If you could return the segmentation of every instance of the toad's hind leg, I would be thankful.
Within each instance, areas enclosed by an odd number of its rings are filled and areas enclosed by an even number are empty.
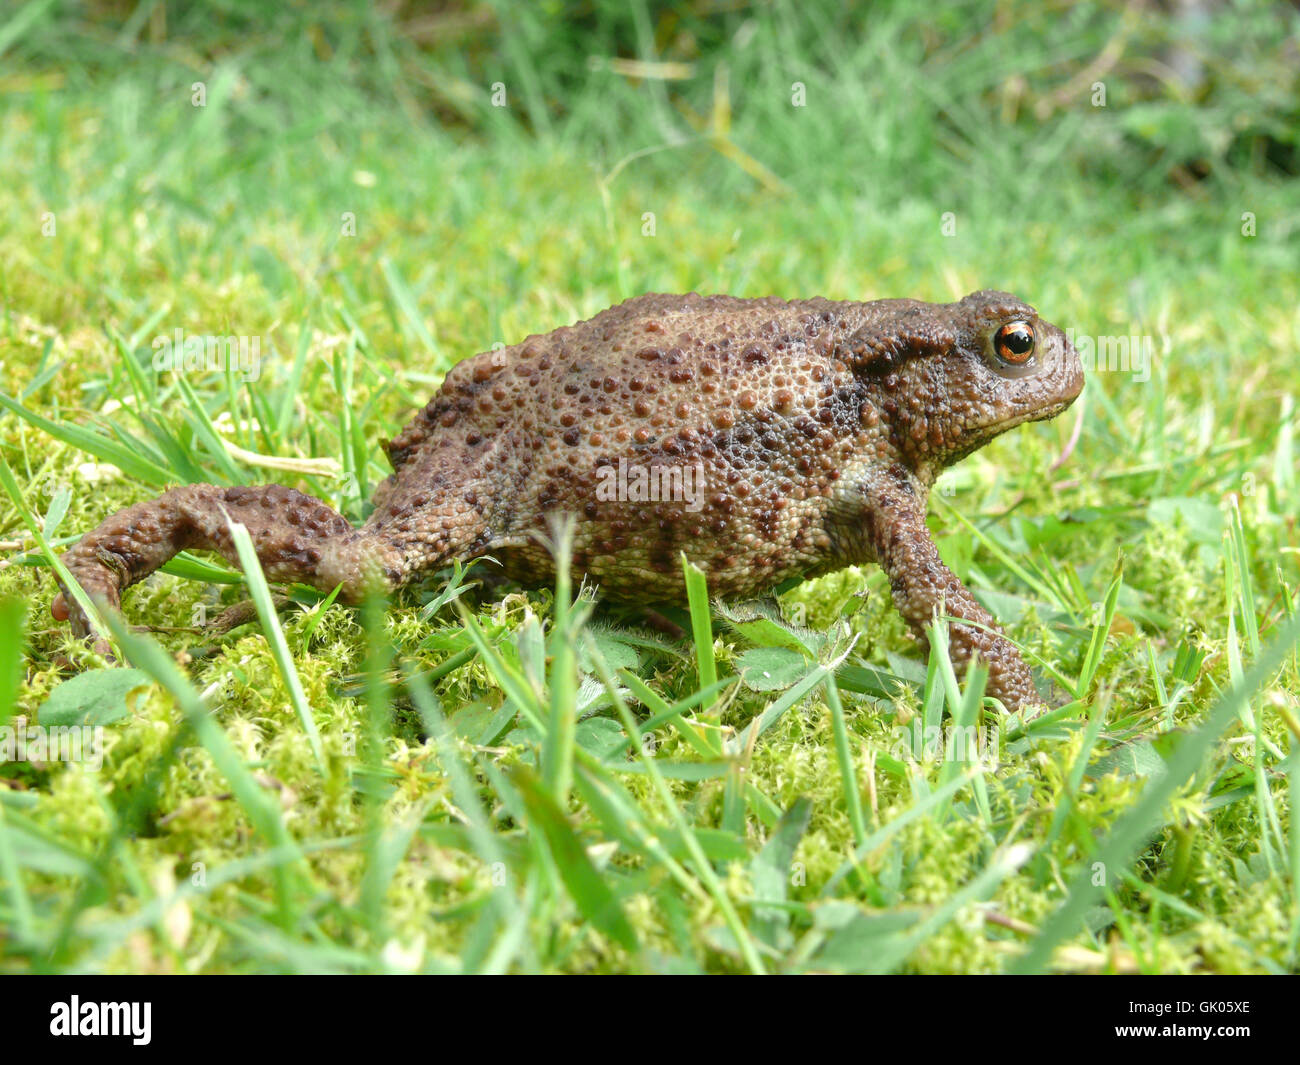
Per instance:
[[[448,434],[428,441],[419,453],[409,457],[374,492],[375,508],[360,531],[386,544],[391,555],[391,583],[396,586],[449,565],[453,559],[468,561],[516,540],[515,527],[527,520],[520,507],[517,486],[527,480],[532,456],[504,438],[476,434],[481,443],[467,450],[458,437]]]
[[[232,521],[246,526],[266,576],[276,581],[299,581],[325,591],[341,585],[344,599],[359,600],[368,586],[390,586],[398,581],[400,558],[383,540],[355,527],[322,501],[283,486],[231,487],[196,484],[171,489],[156,499],[133,505],[110,516],[62,557],[72,576],[93,599],[112,610],[119,609],[121,591],[145,578],[184,549],[213,550],[238,566],[238,556],[228,524]],[[51,607],[56,619],[69,619],[79,636],[88,633],[88,620],[63,589]]]
[[[502,542],[500,531],[510,520],[502,509],[490,507],[491,492],[489,485],[477,481],[452,483],[449,478],[433,475],[417,489],[395,485],[381,495],[381,501],[360,530],[361,534],[386,545],[389,585],[395,587],[450,564],[453,559],[467,561],[488,551]]]

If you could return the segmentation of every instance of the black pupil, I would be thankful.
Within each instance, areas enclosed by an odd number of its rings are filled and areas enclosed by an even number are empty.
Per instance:
[[[1003,343],[1012,354],[1023,355],[1027,353],[1032,346],[1032,334],[1026,327],[1014,327],[1003,334]]]

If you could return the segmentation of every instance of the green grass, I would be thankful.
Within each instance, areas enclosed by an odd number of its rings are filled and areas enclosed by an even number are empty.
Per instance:
[[[756,5],[722,13],[595,3],[562,27],[520,7],[470,4],[428,21],[342,4],[291,9],[254,28],[249,6],[230,0],[225,18],[143,3],[110,22],[93,6],[32,3],[0,18],[0,481],[0,723],[104,722],[103,766],[15,761],[0,766],[0,971],[1293,971],[1300,967],[1300,838],[1291,810],[1300,783],[1296,425],[1296,79],[1281,48],[1295,14],[1261,5],[1206,28],[1207,81],[1193,94],[1149,75],[1175,31],[1158,17],[1127,28],[1119,12],[964,7],[938,16],[897,5],[857,24],[803,5]],[[759,604],[710,604],[698,587],[676,642],[578,588],[464,594],[486,563],[360,609],[292,591],[305,609],[277,616],[263,577],[186,556],[126,595],[125,616],[148,635],[107,619],[133,674],[114,672],[51,619],[48,557],[115,509],[181,481],[291,483],[359,520],[386,467],[380,448],[461,357],[567,323],[646,290],[947,299],[984,286],[1015,290],[1076,334],[1153,336],[1151,379],[1094,371],[1081,402],[1055,422],[1016,429],[943,476],[930,521],[945,559],[1004,622],[1060,705],[1030,721],[982,706],[983,677],[955,675],[939,629],[927,661],[907,635],[876,569],[836,573]],[[260,375],[156,374],[152,341],[175,331],[261,337]],[[939,759],[911,741],[948,724],[989,729],[998,761]],[[1101,109],[1073,81],[1119,31],[1125,42]],[[190,627],[251,594],[259,620],[215,639]],[[609,56],[690,63],[681,80],[637,80],[608,67]]]

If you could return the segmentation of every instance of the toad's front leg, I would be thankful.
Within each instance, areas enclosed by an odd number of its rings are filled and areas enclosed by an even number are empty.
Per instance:
[[[894,466],[871,476],[862,485],[867,533],[875,558],[890,579],[895,605],[916,636],[925,643],[925,627],[936,614],[974,623],[950,622],[949,651],[960,675],[976,651],[990,669],[986,693],[1001,700],[1012,712],[1044,703],[1033,683],[1029,668],[1014,645],[1002,635],[997,623],[941,560],[925,522],[927,494],[925,487],[903,469]]]

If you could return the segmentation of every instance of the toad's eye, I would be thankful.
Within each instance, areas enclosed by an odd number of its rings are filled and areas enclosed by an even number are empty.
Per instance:
[[[994,339],[994,348],[997,356],[1005,362],[1015,365],[1021,365],[1027,362],[1034,350],[1034,334],[1032,325],[1024,321],[1016,321],[1003,325],[997,332]]]

